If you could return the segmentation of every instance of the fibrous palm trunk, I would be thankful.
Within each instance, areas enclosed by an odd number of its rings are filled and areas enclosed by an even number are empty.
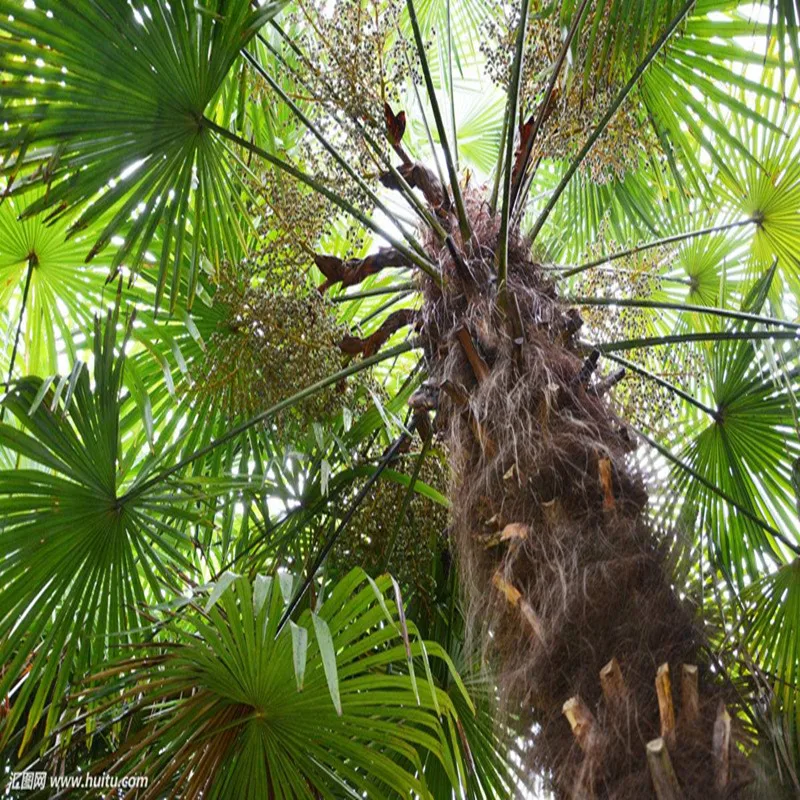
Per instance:
[[[558,797],[625,800],[729,797],[748,782],[747,764],[732,740],[728,695],[703,665],[703,637],[671,584],[672,571],[663,542],[648,520],[646,486],[629,459],[636,442],[604,393],[608,383],[594,377],[599,354],[587,352],[579,341],[580,315],[558,300],[554,286],[515,230],[509,238],[506,304],[501,311],[495,263],[500,223],[478,191],[466,196],[472,238],[460,241],[446,196],[428,170],[423,194],[450,234],[446,242],[428,233],[425,250],[441,271],[442,283],[420,276],[424,302],[417,323],[427,362],[428,382],[411,401],[417,411],[436,408],[436,428],[449,454],[451,466],[452,537],[457,553],[468,614],[468,628],[489,657],[506,708],[530,728],[530,773],[546,776]],[[362,260],[316,259],[331,284],[376,271],[375,255]],[[347,352],[373,352],[399,327],[413,321],[407,311],[393,313],[369,339],[348,338]],[[673,691],[669,674],[680,676]]]
[[[443,288],[425,277],[421,328],[431,385],[439,390],[437,423],[452,462],[452,532],[458,555],[472,631],[482,631],[506,704],[531,725],[531,769],[548,776],[559,797],[670,798],[670,763],[687,798],[725,797],[744,783],[744,766],[730,740],[730,718],[725,710],[723,692],[700,668],[702,637],[674,591],[665,551],[647,518],[647,489],[629,460],[635,443],[593,375],[598,353],[587,353],[578,340],[580,316],[560,303],[546,274],[531,258],[523,240],[512,235],[509,248],[507,312],[499,311],[494,261],[499,227],[479,195],[468,199],[473,237],[461,246],[462,264],[454,264],[448,249],[431,240],[427,246],[444,272]],[[681,675],[679,698],[673,698],[668,670]]]

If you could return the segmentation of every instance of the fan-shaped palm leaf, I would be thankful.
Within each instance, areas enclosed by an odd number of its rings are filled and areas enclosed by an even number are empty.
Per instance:
[[[16,332],[22,317],[19,346],[15,367],[20,374],[50,375],[59,370],[58,355],[61,350],[73,361],[76,357],[74,329],[87,330],[91,328],[93,314],[99,304],[108,267],[108,263],[82,267],[92,231],[86,231],[71,240],[66,240],[68,222],[64,218],[53,224],[46,224],[42,214],[22,220],[18,219],[23,206],[18,198],[10,198],[0,206],[0,305],[15,312],[9,320],[9,338],[3,360],[9,363],[16,340]],[[30,196],[34,201],[43,195],[42,190],[34,190]]]
[[[111,261],[116,268],[128,254],[139,264],[161,226],[159,291],[190,255],[190,285],[196,275],[201,237],[208,252],[218,259],[225,245],[234,250],[234,237],[239,230],[239,187],[224,166],[224,148],[202,124],[205,113],[214,114],[213,102],[242,46],[281,8],[281,1],[251,9],[249,4],[219,0],[163,2],[138,7],[122,0],[109,3],[60,2],[47,9],[7,1],[0,4],[2,70],[18,79],[3,89],[1,147],[7,157],[2,169],[10,180],[6,193],[23,194],[30,185],[47,182],[49,191],[32,202],[24,213],[32,215],[51,208],[55,217],[76,206],[83,210],[71,227],[77,232],[111,209],[115,211],[89,253],[90,257],[105,247],[115,233],[124,231],[126,239]],[[34,106],[23,101],[35,85],[38,102]],[[179,282],[170,279],[173,303]],[[193,225],[188,227],[189,211],[193,211]]]
[[[3,742],[7,744],[21,718],[28,717],[19,748],[23,750],[45,710],[49,727],[57,717],[62,693],[74,675],[100,662],[124,642],[141,637],[138,606],[161,596],[162,584],[173,585],[176,571],[193,571],[190,538],[183,530],[187,521],[203,522],[202,511],[184,512],[180,490],[142,492],[133,500],[124,500],[125,490],[148,473],[141,463],[147,453],[120,424],[120,412],[127,402],[122,393],[124,358],[115,355],[117,312],[110,312],[104,327],[96,322],[93,351],[94,385],[90,382],[88,366],[77,360],[71,374],[55,379],[28,378],[16,384],[3,403],[23,429],[0,424],[0,444],[17,457],[17,468],[0,472],[0,543],[6,556],[1,563],[0,661],[6,666],[0,683],[0,694],[10,697],[13,707],[3,722]]]
[[[450,661],[438,644],[423,642],[390,597],[393,582],[386,576],[374,582],[360,570],[354,570],[333,587],[324,602],[285,626],[281,624],[292,593],[292,576],[283,573],[274,578],[258,576],[253,584],[228,572],[213,589],[204,609],[194,605],[171,628],[179,643],[160,654],[138,658],[104,672],[98,691],[105,696],[109,675],[118,676],[116,685],[127,693],[143,692],[135,707],[150,712],[142,728],[114,756],[117,771],[151,776],[147,798],[168,790],[185,797],[294,798],[364,796],[379,798],[403,796],[408,788],[421,797],[432,797],[419,770],[427,753],[441,764],[454,788],[464,773],[453,702],[433,681],[428,655]]]
[[[786,727],[795,750],[800,749],[800,707],[797,688],[800,677],[800,644],[797,634],[797,619],[800,614],[800,561],[796,559],[771,574],[765,576],[746,591],[745,598],[747,605],[747,613],[742,621],[746,631],[744,644],[763,672],[764,678],[771,687],[773,709],[780,714],[778,718]]]

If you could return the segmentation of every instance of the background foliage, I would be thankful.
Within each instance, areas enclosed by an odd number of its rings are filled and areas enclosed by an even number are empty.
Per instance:
[[[800,425],[797,412],[800,275],[800,41],[796,5],[789,0],[749,4],[728,0],[529,3],[523,70],[513,65],[519,3],[379,0],[281,3],[0,0],[0,367],[7,382],[0,426],[0,745],[6,765],[147,771],[154,785],[190,796],[276,792],[275,796],[510,796],[524,733],[495,721],[491,677],[477,661],[459,611],[458,576],[447,546],[445,454],[418,435],[401,459],[385,464],[385,452],[409,424],[405,403],[425,378],[411,337],[401,331],[370,358],[348,358],[335,346],[346,330],[367,337],[396,309],[419,306],[410,268],[379,272],[357,286],[320,293],[315,253],[355,259],[391,242],[416,266],[431,269],[415,228],[417,209],[378,181],[393,157],[382,104],[407,112],[403,148],[445,178],[452,166],[463,190],[483,184],[499,208],[506,146],[546,97],[558,50],[576,23],[516,214],[536,253],[587,320],[582,336],[602,351],[605,370],[628,370],[612,396],[641,437],[638,457],[650,480],[653,519],[674,537],[678,572],[709,633],[714,658],[753,712],[742,723],[783,785],[800,790],[798,753]],[[516,76],[522,86],[518,111],[506,95]],[[679,21],[656,56],[653,46],[673,19]],[[603,118],[620,96],[624,101],[608,126]]]

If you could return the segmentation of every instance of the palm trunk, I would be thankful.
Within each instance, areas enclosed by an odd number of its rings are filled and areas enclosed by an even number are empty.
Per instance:
[[[577,342],[578,314],[559,303],[554,289],[517,235],[509,242],[507,318],[498,310],[494,262],[499,227],[477,195],[467,198],[473,235],[459,264],[432,237],[427,246],[432,260],[443,265],[444,288],[423,276],[422,334],[431,384],[439,389],[437,427],[446,442],[452,464],[452,525],[472,632],[480,631],[508,710],[531,724],[530,771],[547,776],[559,798],[726,797],[745,782],[746,766],[730,741],[730,720],[723,705],[728,698],[702,666],[702,635],[670,584],[671,571],[661,540],[648,521],[646,487],[628,458],[636,444],[592,377],[598,354],[587,356]],[[668,673],[666,664],[681,686],[674,699]],[[683,794],[676,794],[670,763]]]

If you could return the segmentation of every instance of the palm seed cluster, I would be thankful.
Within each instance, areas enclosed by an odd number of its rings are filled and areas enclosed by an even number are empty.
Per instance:
[[[544,157],[568,160],[574,157],[610,106],[626,79],[621,62],[614,60],[615,70],[607,70],[607,59],[600,60],[591,58],[591,44],[605,40],[608,20],[601,6],[597,24],[585,24],[573,45],[573,60],[569,68],[562,70],[554,91],[547,123],[537,138],[532,158]],[[640,154],[651,152],[657,147],[656,139],[635,111],[636,104],[629,100],[617,112],[603,135],[580,166],[593,182],[604,183],[620,177],[637,167]],[[522,119],[535,115],[550,79],[551,69],[558,57],[566,31],[553,4],[532,3],[534,9],[529,18],[520,96],[523,100]],[[491,0],[492,10],[484,20],[480,48],[485,58],[487,71],[494,82],[504,90],[508,89],[514,53],[519,9],[500,0]],[[595,16],[591,15],[586,18],[591,22]]]
[[[344,158],[360,177],[374,189],[378,188],[378,177],[386,168],[384,103],[400,106],[402,90],[409,78],[419,80],[408,43],[400,31],[399,22],[404,4],[398,0],[338,0],[328,3],[317,0],[302,0],[290,18],[297,30],[298,43],[305,54],[302,85],[297,85],[297,91],[307,98],[310,110],[316,103],[324,113],[314,114],[315,124],[322,135]],[[372,212],[371,203],[349,174],[331,156],[314,136],[306,135],[299,144],[299,156],[307,171],[365,214]],[[364,240],[355,225],[345,230],[351,256],[363,250]],[[380,149],[378,154],[364,138],[365,129]]]
[[[649,298],[663,290],[662,266],[671,255],[663,248],[654,248],[617,261],[607,267],[600,266],[580,273],[573,285],[574,296],[612,300],[620,298]],[[651,326],[652,312],[643,308],[591,305],[581,309],[581,315],[595,342],[603,342],[642,337],[652,332]],[[599,258],[603,252],[611,252],[618,249],[613,242],[601,240],[590,248],[586,260]]]
[[[651,298],[663,290],[663,266],[674,258],[674,252],[665,248],[654,248],[619,261],[611,269],[601,267],[583,272],[573,284],[575,296],[609,299],[620,298]],[[615,389],[614,398],[621,415],[646,431],[666,432],[676,424],[682,407],[675,393],[629,369],[624,379]],[[584,338],[598,344],[609,342],[650,337],[657,334],[653,327],[653,311],[643,308],[590,305],[582,308],[580,312],[585,324]],[[696,350],[678,345],[661,345],[624,352],[624,357],[649,372],[687,391],[691,390],[692,383],[702,370]],[[602,241],[590,249],[587,259],[596,258],[601,252],[611,252],[618,249],[614,242]]]
[[[338,345],[345,332],[326,299],[314,290],[263,278],[263,269],[251,262],[243,262],[235,269],[228,264],[221,270],[214,302],[224,309],[223,317],[207,344],[205,356],[193,365],[192,390],[198,397],[220,403],[230,417],[251,416],[266,409],[340,370],[345,359]],[[329,417],[353,400],[361,385],[357,379],[331,386],[313,395],[275,418],[274,423],[278,433],[287,433],[305,427],[307,422]]]
[[[254,220],[259,245],[254,257],[254,265],[259,273],[269,277],[271,283],[286,289],[301,290],[306,287],[308,270],[313,258],[313,248],[329,231],[330,220],[334,217],[332,203],[319,193],[309,190],[277,170],[267,170],[256,186],[254,180],[249,187],[255,199],[250,209],[251,216]]]
[[[377,575],[389,568],[406,593],[411,592],[425,605],[430,605],[436,587],[432,566],[439,553],[447,546],[448,511],[445,507],[417,491],[412,492],[407,503],[404,516],[400,519],[408,487],[389,479],[381,479],[375,483],[349,525],[344,536],[337,543],[331,555],[335,563],[346,568],[355,565],[363,567],[368,574]],[[446,495],[446,468],[441,458],[435,453],[429,453],[422,463],[417,480],[430,486]],[[396,471],[413,476],[417,455],[405,455],[391,466]],[[353,492],[359,491],[364,481],[353,486]]]
[[[299,45],[314,68],[310,78],[319,95],[336,105],[348,118],[364,120],[375,126],[376,132],[383,133],[383,102],[397,103],[410,74],[411,55],[399,31],[399,20],[405,4],[396,0],[335,0],[329,3],[318,0],[300,0],[292,18],[297,24]]]
[[[303,164],[305,170],[326,187],[335,192],[349,204],[364,215],[369,215],[373,209],[373,204],[356,182],[336,160],[332,159],[327,151],[315,137],[306,135],[298,144],[298,161]],[[348,164],[373,191],[377,190],[379,170],[373,155],[351,122],[343,119],[339,124],[327,115],[323,115],[315,124],[322,135],[343,157]],[[344,257],[355,257],[362,254],[369,239],[362,226],[342,218],[342,214],[328,213],[325,218],[325,233],[330,233],[333,223],[344,227],[340,231],[347,243],[347,251],[340,254]]]
[[[624,379],[617,387],[614,396],[617,412],[629,419],[631,424],[651,435],[662,435],[673,429],[678,422],[682,409],[681,405],[673,393],[629,369]],[[683,388],[696,372],[696,361],[686,348],[660,346],[653,348],[649,355],[630,359],[649,372]]]

